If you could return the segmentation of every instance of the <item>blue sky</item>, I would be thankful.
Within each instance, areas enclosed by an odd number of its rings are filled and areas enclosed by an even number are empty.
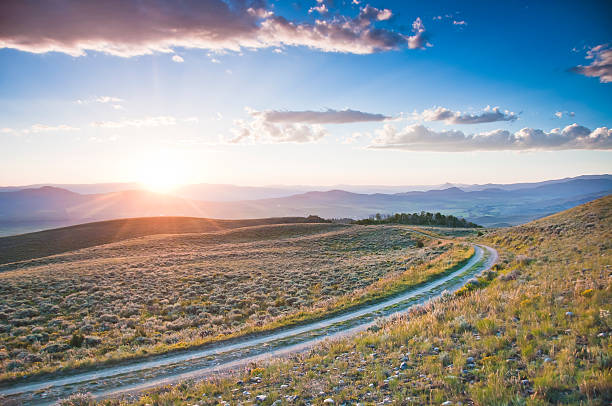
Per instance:
[[[383,2],[316,1],[251,3],[249,11],[230,1],[230,13],[215,14],[221,0],[209,0],[205,11],[188,1],[166,21],[155,20],[134,28],[130,20],[141,15],[128,12],[131,1],[116,0],[105,11],[117,22],[113,32],[95,29],[105,23],[93,11],[67,6],[58,18],[57,9],[41,6],[25,13],[10,1],[0,7],[15,22],[0,33],[0,184],[83,183],[113,181],[261,184],[397,184],[510,182],[612,172],[612,87],[611,78],[612,8],[607,2]],[[187,27],[183,33],[166,38],[148,29],[174,27]],[[356,112],[354,122],[337,122],[344,109]],[[215,41],[193,37],[196,30],[215,33]],[[300,26],[300,32],[283,29],[283,20]],[[334,33],[342,25],[350,24],[350,33]],[[177,7],[157,0],[151,7]],[[384,115],[386,119],[369,121],[372,114]],[[324,22],[323,28],[313,28],[316,20]],[[308,10],[325,5],[327,12]],[[84,26],[70,26],[77,18]]]

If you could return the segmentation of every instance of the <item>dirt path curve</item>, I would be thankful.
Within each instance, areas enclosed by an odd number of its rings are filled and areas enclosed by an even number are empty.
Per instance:
[[[104,367],[94,371],[84,372],[43,380],[19,383],[11,387],[0,389],[0,394],[21,404],[41,405],[54,403],[58,399],[76,392],[90,392],[95,398],[101,398],[140,391],[156,386],[188,379],[200,378],[225,371],[242,367],[251,362],[273,357],[286,355],[307,349],[326,339],[344,336],[365,330],[380,318],[403,312],[415,305],[423,303],[440,295],[445,291],[454,292],[475,275],[492,267],[498,259],[496,249],[482,245],[474,245],[475,253],[464,266],[452,273],[378,303],[361,307],[337,316],[275,332],[200,349],[165,355],[124,365]]]

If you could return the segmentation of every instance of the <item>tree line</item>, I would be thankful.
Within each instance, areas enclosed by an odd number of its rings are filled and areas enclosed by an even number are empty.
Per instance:
[[[481,226],[458,217],[451,215],[444,215],[438,212],[434,214],[429,212],[422,211],[419,213],[399,213],[388,215],[378,213],[365,219],[355,221],[356,224],[366,225],[383,224],[401,224],[416,225],[439,226],[458,228],[481,228]]]

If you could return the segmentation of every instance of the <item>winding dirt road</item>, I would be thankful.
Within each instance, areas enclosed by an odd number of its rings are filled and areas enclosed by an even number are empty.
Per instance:
[[[452,273],[378,303],[361,307],[342,314],[318,321],[250,338],[217,344],[204,349],[188,350],[183,352],[154,357],[124,365],[104,367],[94,371],[77,373],[49,379],[18,383],[10,387],[0,388],[0,394],[21,404],[39,405],[50,404],[75,392],[89,392],[96,398],[110,397],[142,390],[187,379],[200,378],[225,371],[242,367],[252,362],[272,357],[283,356],[305,350],[326,339],[341,337],[365,330],[381,318],[407,311],[411,307],[428,301],[440,295],[445,291],[454,292],[477,274],[489,269],[496,263],[498,256],[495,249],[483,245],[474,245],[475,253],[464,266]]]

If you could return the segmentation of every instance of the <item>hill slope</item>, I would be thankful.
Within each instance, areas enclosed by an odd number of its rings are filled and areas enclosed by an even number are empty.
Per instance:
[[[608,405],[612,400],[612,366],[609,350],[612,343],[612,286],[610,279],[612,268],[612,197],[609,196],[570,210],[521,226],[489,233],[482,239],[502,252],[502,261],[498,271],[474,281],[456,295],[414,310],[409,315],[381,325],[379,330],[361,334],[357,337],[324,344],[305,354],[253,368],[244,375],[158,389],[140,398],[137,404],[217,404],[224,401],[234,404],[256,401],[256,396],[263,396],[263,404],[272,404],[275,400],[320,404],[327,398],[338,404],[360,402],[370,404],[404,404],[408,401],[418,404],[467,404],[484,405],[533,404],[581,404]]]
[[[113,220],[90,223],[32,233],[0,238],[0,264],[37,258],[104,244],[116,242],[132,238],[158,234],[172,234],[203,233],[243,227],[274,224],[305,223],[309,222],[314,223],[323,221],[317,218],[272,218],[241,220],[222,220],[188,217],[150,217]]]

